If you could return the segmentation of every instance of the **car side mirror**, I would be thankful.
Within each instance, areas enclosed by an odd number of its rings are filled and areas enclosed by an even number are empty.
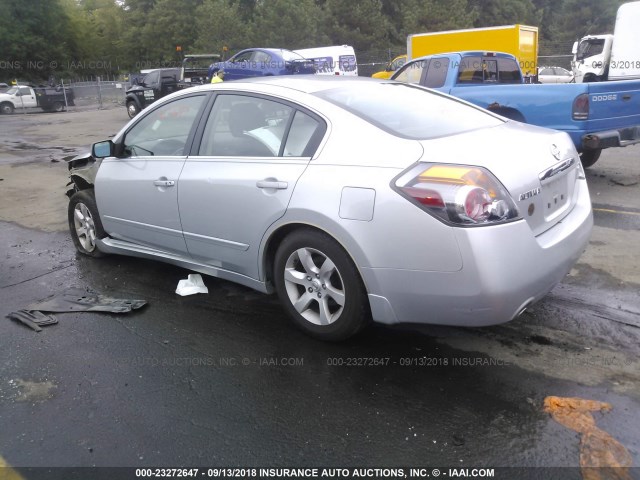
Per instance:
[[[115,147],[113,142],[111,140],[107,140],[93,144],[92,149],[92,156],[95,158],[104,158],[114,156]]]

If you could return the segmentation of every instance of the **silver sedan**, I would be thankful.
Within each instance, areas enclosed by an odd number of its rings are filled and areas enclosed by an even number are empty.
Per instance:
[[[360,331],[371,320],[388,324],[407,322],[473,326],[511,321],[560,282],[586,247],[592,226],[591,203],[579,157],[567,134],[513,122],[459,100],[413,85],[371,79],[295,76],[266,78],[195,87],[172,94],[144,110],[111,140],[94,144],[91,154],[70,162],[69,227],[78,252],[95,257],[116,254],[153,258],[245,285],[266,293],[276,292],[289,316],[307,333],[326,340],[342,340]]]

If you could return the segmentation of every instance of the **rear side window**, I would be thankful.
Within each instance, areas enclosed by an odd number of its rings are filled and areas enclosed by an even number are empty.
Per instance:
[[[498,58],[499,83],[504,84],[515,84],[522,83],[522,78],[520,70],[518,64],[515,60],[506,58]]]
[[[296,111],[294,118],[287,136],[283,156],[302,157],[310,157],[315,152],[324,133],[324,129],[319,121],[300,111]]]
[[[421,140],[457,134],[468,131],[500,125],[504,122],[485,111],[449,97],[414,85],[392,82],[359,83],[355,85],[317,92],[315,95],[348,111],[381,129],[400,137]]]
[[[201,156],[243,157],[287,157],[312,156],[320,142],[325,130],[323,123],[289,105],[259,97],[234,94],[218,95],[207,121],[198,153]]]

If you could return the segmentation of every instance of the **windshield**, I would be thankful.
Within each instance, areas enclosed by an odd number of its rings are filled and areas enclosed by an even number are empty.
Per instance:
[[[304,60],[304,57],[294,52],[287,50],[281,50],[282,57],[284,61]]]
[[[589,39],[581,42],[578,47],[576,59],[579,60],[593,56],[601,54],[603,52],[605,40],[603,39]]]
[[[411,139],[422,140],[457,134],[467,131],[501,125],[503,121],[480,109],[439,93],[411,85],[396,83],[377,83],[359,84],[317,92],[316,95],[358,116],[384,130],[397,136]]]
[[[14,95],[18,92],[18,88],[16,87],[12,87],[5,92],[5,93],[10,95]]]

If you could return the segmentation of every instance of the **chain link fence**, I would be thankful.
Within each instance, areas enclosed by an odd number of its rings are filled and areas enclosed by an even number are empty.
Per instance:
[[[126,92],[131,86],[131,81],[114,78],[105,78],[97,77],[93,79],[77,79],[62,81],[63,85],[72,89],[74,96],[74,105],[66,108],[71,111],[80,110],[102,109],[120,107],[125,105]]]
[[[64,86],[72,89],[74,94],[74,104],[67,107],[68,111],[115,108],[125,106],[126,91],[132,86],[131,80],[133,75],[126,76],[110,76],[68,79],[61,82]],[[383,70],[389,62],[399,55],[406,53],[400,48],[390,48],[365,51],[357,53],[358,72],[360,76],[369,77],[376,72]],[[538,57],[538,66],[558,66],[570,70],[572,55],[568,54],[542,55]]]

